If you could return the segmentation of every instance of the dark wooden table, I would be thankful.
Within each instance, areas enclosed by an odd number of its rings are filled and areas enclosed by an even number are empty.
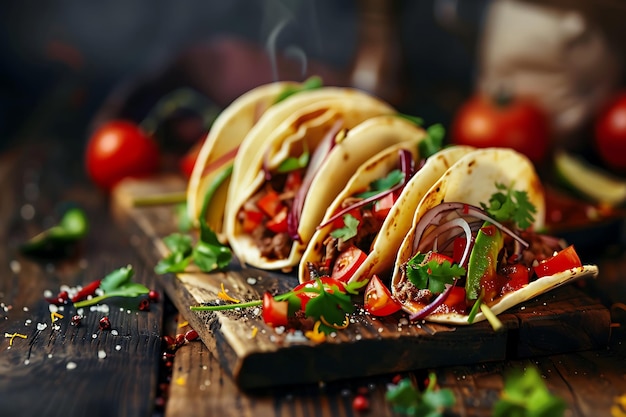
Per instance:
[[[385,399],[386,387],[397,373],[315,384],[309,384],[244,392],[238,388],[201,341],[187,343],[176,351],[171,368],[164,367],[162,336],[188,331],[186,311],[178,312],[164,293],[163,280],[153,272],[154,265],[139,251],[137,238],[112,217],[111,200],[88,183],[84,176],[79,155],[56,142],[36,142],[17,146],[0,156],[0,416],[203,416],[208,415],[231,416],[350,416],[364,414],[352,410],[352,400],[357,393],[365,391],[372,404],[367,416],[396,416]],[[603,249],[602,256],[588,260],[598,263],[601,275],[583,290],[609,308],[613,324],[608,345],[597,349],[518,360],[416,370],[401,374],[418,381],[434,370],[441,386],[452,389],[457,401],[450,414],[456,416],[488,416],[503,387],[503,375],[515,368],[536,366],[550,390],[568,403],[570,416],[609,416],[617,398],[626,394],[626,350],[623,326],[626,314],[619,304],[626,301],[626,259],[620,246],[612,245]],[[130,263],[135,269],[135,280],[162,292],[163,297],[147,311],[139,311],[135,301],[109,303],[109,311],[86,310],[80,326],[72,325],[70,306],[53,318],[45,291],[56,294],[62,286],[84,285]],[[85,208],[92,229],[74,252],[60,259],[35,259],[19,254],[18,245],[53,223],[70,202]],[[105,314],[110,318],[112,330],[100,331],[98,322]],[[163,407],[156,404],[164,389],[168,388],[168,400]]]

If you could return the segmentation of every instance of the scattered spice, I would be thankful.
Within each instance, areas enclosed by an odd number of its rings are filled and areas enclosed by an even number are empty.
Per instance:
[[[99,328],[104,331],[105,330],[110,330],[111,328],[111,324],[110,320],[108,316],[103,316],[99,321]]]
[[[12,346],[13,342],[13,340],[17,337],[24,339],[28,338],[26,337],[28,336],[23,334],[17,333],[5,333],[5,338],[9,338],[9,345]]]
[[[326,335],[325,333],[320,331],[320,329],[321,321],[316,321],[313,330],[307,331],[305,332],[305,336],[310,340],[315,343],[322,343],[326,341]]]
[[[221,291],[217,293],[218,298],[219,298],[225,301],[230,301],[236,303],[240,303],[241,301],[232,297],[228,295],[226,291],[223,283],[221,283]]]
[[[54,312],[51,312],[51,323],[53,323],[57,321],[59,319],[63,319],[64,317],[64,316],[56,311],[52,311]]]

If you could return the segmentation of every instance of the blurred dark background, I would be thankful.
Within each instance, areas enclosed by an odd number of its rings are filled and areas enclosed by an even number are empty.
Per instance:
[[[158,96],[181,85],[196,88],[221,107],[253,86],[277,79],[302,79],[320,72],[326,84],[354,85],[354,70],[365,61],[373,43],[380,42],[383,47],[376,50],[374,59],[384,64],[378,80],[361,81],[404,111],[422,116],[429,123],[446,122],[454,109],[471,90],[474,76],[477,35],[487,0],[467,0],[457,11],[455,20],[451,21],[445,8],[454,6],[455,1],[422,0],[418,1],[334,0],[303,1],[287,0],[176,1],[156,0],[115,0],[103,2],[87,2],[80,0],[62,0],[51,2],[3,2],[0,6],[0,149],[35,135],[35,129],[48,135],[60,134],[67,145],[83,146],[89,130],[96,120],[118,114],[140,117]],[[272,51],[281,56],[273,64]]]

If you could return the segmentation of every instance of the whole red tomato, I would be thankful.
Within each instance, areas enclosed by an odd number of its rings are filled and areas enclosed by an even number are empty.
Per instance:
[[[594,137],[596,149],[600,157],[607,166],[618,171],[626,171],[626,92],[622,92],[608,102],[600,113],[595,121],[595,128]]]
[[[476,95],[463,104],[455,116],[451,129],[451,139],[454,144],[468,145],[480,148],[489,147],[504,147],[511,148],[525,155],[536,164],[540,164],[546,156],[550,147],[550,132],[549,121],[543,110],[531,100],[522,98],[502,97],[493,98],[482,95]]]
[[[87,173],[94,183],[105,190],[109,190],[120,181],[127,177],[144,177],[155,173],[159,169],[160,161],[160,154],[158,144],[136,124],[130,121],[122,120],[114,120],[106,123],[97,129],[89,139],[86,149],[85,162]]]

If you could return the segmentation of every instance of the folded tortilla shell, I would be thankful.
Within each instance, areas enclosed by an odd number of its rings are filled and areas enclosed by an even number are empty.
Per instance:
[[[513,184],[514,190],[525,190],[531,203],[535,206],[536,210],[533,227],[538,230],[543,226],[545,217],[545,203],[542,184],[531,162],[523,155],[513,150],[504,148],[486,148],[476,150],[461,158],[432,186],[418,207],[410,231],[405,237],[396,258],[392,280],[392,294],[401,282],[400,267],[413,256],[413,243],[416,225],[426,212],[437,205],[446,202],[460,202],[478,206],[482,203],[487,203],[492,194],[497,191],[496,182],[509,186]],[[597,266],[587,265],[579,268],[536,280],[520,290],[505,295],[489,308],[497,314],[511,307],[574,279],[597,275]],[[467,315],[457,314],[431,314],[424,320],[457,325],[467,324]],[[405,303],[402,308],[409,313],[417,313],[417,308]],[[474,322],[486,319],[482,313],[478,313]]]
[[[392,270],[395,257],[403,238],[410,229],[415,210],[425,194],[436,181],[459,159],[475,148],[464,146],[453,146],[442,150],[428,158],[422,168],[414,174],[398,197],[382,225],[380,231],[373,241],[371,250],[365,260],[350,279],[350,282],[369,279],[374,274],[380,275]],[[418,161],[420,157],[415,142],[405,142],[388,148],[368,160],[356,171],[344,189],[326,211],[324,218],[326,220],[333,216],[341,207],[342,202],[347,198],[367,188],[370,183],[385,176],[398,165],[398,149],[406,149],[412,152],[414,160]],[[332,223],[316,231],[303,256],[299,268],[299,278],[302,283],[310,279],[307,262],[320,262],[324,253],[324,242],[332,230]]]
[[[204,202],[204,198],[211,183],[223,168],[231,163],[243,139],[265,111],[270,108],[286,88],[297,86],[296,82],[276,82],[257,87],[247,92],[236,99],[220,113],[214,122],[200,150],[187,186],[187,208],[189,217],[197,227]],[[219,193],[214,196],[211,202],[211,209],[207,214],[207,223],[216,233],[221,234],[226,200],[227,180]]]
[[[316,170],[306,197],[298,226],[298,234],[302,240],[293,242],[289,256],[283,259],[268,259],[264,258],[252,238],[242,232],[237,220],[239,210],[263,184],[264,178],[261,168],[252,182],[242,189],[228,210],[226,228],[231,246],[239,259],[248,264],[265,269],[290,269],[298,264],[307,245],[324,215],[325,210],[344,187],[356,169],[369,158],[389,146],[409,140],[418,141],[426,136],[425,131],[402,118],[389,114],[368,96],[362,94],[356,95],[352,94],[337,102],[317,103],[304,111],[318,116],[306,121],[304,125],[296,130],[289,124],[284,124],[283,128],[293,134],[285,136],[282,130],[278,136],[280,138],[269,146],[270,151],[266,153],[270,166],[275,166],[289,154],[289,147],[295,142],[309,141],[316,136],[323,135],[338,119],[342,119],[343,126],[349,128],[345,138],[332,149]],[[294,114],[295,120],[302,119],[303,113]]]

